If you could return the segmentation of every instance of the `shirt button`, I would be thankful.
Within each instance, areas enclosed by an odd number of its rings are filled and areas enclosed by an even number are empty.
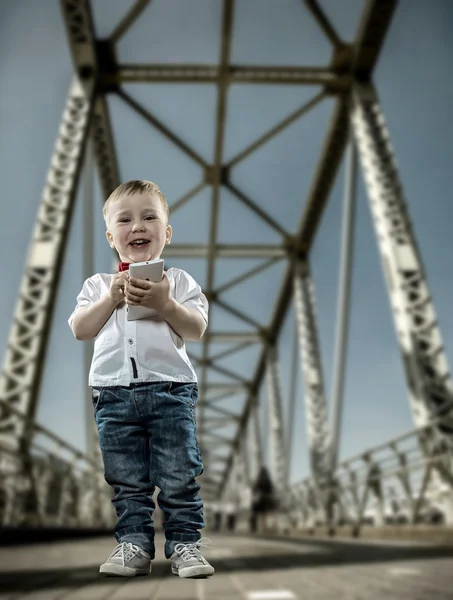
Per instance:
[[[128,339],[129,344],[131,344],[131,346],[134,342],[135,341],[131,338]]]

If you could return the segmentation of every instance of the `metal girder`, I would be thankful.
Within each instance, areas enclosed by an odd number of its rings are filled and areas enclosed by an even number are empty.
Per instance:
[[[237,414],[217,406],[210,404],[208,400],[206,403],[206,408],[215,413],[225,415],[225,418],[229,419],[231,421],[237,422],[241,416]],[[205,419],[211,418],[213,418],[210,416]]]
[[[250,446],[251,444],[251,464],[250,471],[252,480],[257,477],[260,470],[264,463],[264,455],[261,435],[260,418],[259,416],[257,399],[255,397],[251,410],[251,418],[249,422]]]
[[[299,244],[298,258],[304,258],[309,252],[311,247],[341,161],[347,141],[349,128],[348,97],[344,96],[338,99],[315,175],[306,202],[297,236]],[[365,14],[361,21],[354,45],[354,63],[363,76],[370,77],[384,40],[397,0],[383,0],[387,10],[379,11],[380,0],[368,0]],[[268,339],[269,343],[275,341],[282,326],[290,303],[293,291],[292,265],[288,265],[280,292],[276,302],[269,328]],[[258,394],[266,366],[267,347],[263,347],[250,387],[250,393],[245,405],[230,458],[237,447],[243,430],[247,423],[254,400]],[[231,459],[225,467],[225,475],[231,466]],[[221,486],[218,494],[222,493]]]
[[[248,381],[243,377],[232,371],[221,366],[216,364],[210,359],[204,362],[199,358],[189,354],[189,359],[199,367],[204,366],[211,370],[219,373],[229,378],[242,384],[248,384]]]
[[[335,48],[341,47],[344,43],[340,38],[324,12],[317,1],[318,0],[304,0],[305,4],[310,11],[314,17],[317,23],[328,38],[332,44]]]
[[[228,68],[232,35],[234,4],[234,0],[223,0],[222,26],[219,70],[221,75],[218,82],[216,117],[216,126],[214,148],[214,163],[211,170],[212,195],[210,217],[210,226],[207,259],[207,283],[206,290],[209,298],[213,291],[214,285],[216,248],[219,219],[220,189],[222,180],[223,143],[225,130],[227,95],[227,85],[225,76]],[[204,431],[204,405],[203,401],[207,385],[207,369],[203,366],[200,381],[200,392],[201,400],[199,413],[200,417],[200,429]],[[210,338],[205,336],[202,347],[202,358],[204,363],[208,359]],[[200,446],[203,452],[203,437],[200,437]],[[209,457],[206,458],[209,464]]]
[[[131,64],[119,65],[114,71],[101,73],[101,83],[106,86],[117,85],[123,83],[156,82],[190,83],[209,83],[218,84],[222,81],[227,85],[235,83],[274,84],[321,85],[335,91],[343,91],[348,89],[353,81],[349,74],[339,74],[329,68],[321,67],[256,66],[250,66],[230,65],[225,68],[214,65]]]
[[[255,328],[258,332],[264,329],[263,325],[241,311],[237,309],[225,302],[221,300],[216,296],[212,293],[211,299],[214,303],[225,311],[231,314],[248,325],[250,325]]]
[[[110,42],[116,44],[119,40],[129,29],[133,25],[137,19],[142,13],[150,4],[152,0],[136,0],[133,5],[123,18],[120,23],[116,26],[114,30],[111,34],[109,38]]]
[[[352,123],[367,186],[371,210],[395,325],[403,361],[413,417],[416,425],[423,426],[435,417],[441,416],[438,428],[440,439],[428,443],[441,443],[444,433],[453,441],[453,384],[446,354],[434,306],[427,282],[420,254],[410,220],[389,135],[376,91],[371,84],[359,84],[354,87],[352,99]]]
[[[343,99],[339,99],[331,121],[331,126],[325,143],[320,162],[310,192],[297,238],[304,249],[308,251],[314,238],[315,232],[323,210],[325,206],[339,166],[347,139],[348,123],[347,102]],[[292,266],[288,265],[272,317],[268,332],[268,339],[269,343],[275,342],[283,323],[292,298],[293,286],[293,271]],[[252,381],[249,398],[246,403],[237,434],[238,439],[249,417],[253,396],[258,394],[266,369],[267,345],[262,350]],[[226,468],[226,473],[229,467],[229,463]]]
[[[229,417],[218,418],[206,417],[206,415],[204,419],[205,427],[212,431],[216,429],[220,429],[237,422],[237,420]]]
[[[379,57],[380,51],[383,44],[393,17],[394,12],[398,4],[398,0],[368,0],[359,27],[359,29],[354,46],[352,71],[354,72],[355,78],[369,80]]]
[[[331,425],[331,449],[330,472],[334,473],[338,460],[342,419],[346,361],[348,353],[347,345],[349,329],[350,301],[354,260],[355,207],[356,203],[357,173],[357,153],[355,144],[350,134],[349,138],[347,158],[345,162],[345,181],[339,273],[338,293],[332,385],[332,390],[330,399]]]
[[[240,494],[240,487],[242,483],[243,471],[243,462],[239,452],[234,457],[232,467],[227,477],[228,477],[222,499],[224,501],[233,503],[236,510]]]
[[[74,65],[82,85],[94,85],[98,72],[98,60],[96,50],[94,28],[92,15],[89,0],[60,0],[61,9]]]
[[[209,438],[215,438],[215,443],[214,441],[215,447],[216,447],[224,445],[231,446],[233,445],[234,441],[232,438],[228,438],[224,436],[222,436],[217,433],[213,433],[204,429],[200,426],[198,430],[200,432],[199,433],[203,434],[203,437]]]
[[[235,245],[221,244],[214,243],[212,246],[207,244],[169,244],[165,249],[163,255],[164,258],[182,257],[187,258],[209,258],[210,255],[220,258],[282,258],[286,256],[287,252],[284,247],[280,246],[252,244],[239,244]]]
[[[280,496],[284,499],[287,480],[287,461],[284,429],[283,424],[282,393],[278,358],[276,345],[273,345],[268,347],[267,366],[266,371],[268,387],[268,417],[269,443],[271,459],[271,476]]]
[[[76,77],[72,82],[63,115],[49,169],[27,258],[0,379],[0,397],[19,410],[31,420],[35,417],[47,345],[55,302],[57,284],[60,278],[73,211],[77,183],[82,163],[84,147],[89,125],[92,102]],[[23,422],[7,411],[1,410],[0,426],[1,438],[15,445],[24,440],[28,429]]]
[[[247,281],[260,272],[275,264],[281,259],[278,257],[272,257],[265,262],[243,273],[239,276],[227,282],[216,288],[214,293],[217,298],[221,293],[222,293],[235,286],[238,285],[244,281]]]
[[[226,163],[226,168],[229,169],[238,164],[248,156],[259,148],[265,143],[272,139],[315,107],[326,97],[326,93],[321,91],[295,111],[282,120],[237,154]],[[282,228],[280,224],[271,219],[266,215],[266,220],[269,225],[286,237],[286,233]],[[237,190],[230,182],[228,187],[234,194],[239,195]]]
[[[104,95],[98,94],[95,100],[91,127],[90,131],[96,159],[103,198],[105,201],[113,190],[120,185],[120,178],[116,152],[114,144],[110,116],[106,99]]]
[[[294,278],[294,298],[300,348],[304,388],[305,409],[309,452],[309,459],[312,475],[315,480],[328,481],[330,466],[330,448],[331,438],[328,423],[322,368],[317,329],[316,316],[316,305],[312,280],[307,264],[298,264],[295,269]]]
[[[104,93],[100,93],[98,83],[99,70],[102,63],[99,59],[99,47],[96,40],[90,4],[88,0],[60,0],[63,18],[66,28],[68,41],[75,69],[82,84],[88,93],[92,93],[94,88],[96,94],[95,98],[91,132],[103,196],[105,200],[120,183],[120,178],[109,113]],[[90,85],[90,91],[86,87]]]
[[[209,331],[204,335],[213,343],[230,343],[234,344],[247,343],[258,343],[263,341],[263,337],[257,332],[240,332],[242,331],[232,332],[215,331],[211,332]]]
[[[178,147],[179,149],[200,166],[205,169],[208,166],[204,159],[200,156],[184,141],[167,127],[148,110],[138,102],[129,94],[122,90],[117,90],[117,95],[129,106],[165,137]]]
[[[248,389],[248,386],[244,384],[232,383],[211,383],[207,382],[206,387],[207,390],[213,390],[231,393],[231,394],[243,392]]]

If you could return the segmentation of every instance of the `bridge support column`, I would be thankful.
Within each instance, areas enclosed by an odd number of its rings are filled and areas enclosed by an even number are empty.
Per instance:
[[[257,398],[255,398],[252,406],[248,424],[248,436],[250,447],[249,473],[251,482],[254,482],[258,476],[260,470],[264,463],[263,456],[260,421]]]
[[[268,388],[268,407],[269,429],[269,437],[271,460],[271,477],[277,489],[277,494],[282,501],[285,496],[285,490],[287,479],[287,466],[286,445],[284,441],[281,386],[277,352],[276,346],[272,345],[268,350],[267,378]]]
[[[33,432],[32,424],[35,419],[44,363],[55,301],[57,284],[62,267],[74,205],[76,190],[93,104],[93,95],[87,84],[85,89],[75,77],[70,88],[40,205],[23,275],[0,378],[0,398],[24,415],[24,419],[0,406],[0,442],[18,459],[12,459],[13,465],[0,464],[0,472],[10,472],[13,467],[19,478],[25,478],[23,493],[19,494],[23,501],[24,509],[19,508],[21,498],[17,497],[16,512],[25,510],[25,503],[29,506],[27,512],[36,514],[38,503],[29,455]]]
[[[310,465],[313,477],[316,482],[326,513],[327,524],[332,530],[333,526],[333,508],[329,489],[332,482],[330,466],[331,452],[331,443],[324,390],[323,377],[318,338],[316,319],[315,296],[308,263],[296,263],[294,277],[294,297],[303,377]]]
[[[435,468],[437,475],[431,482],[431,494],[437,494],[441,486],[449,488],[449,500],[445,513],[453,518],[453,477],[452,458],[453,436],[453,385],[437,317],[411,223],[388,131],[376,91],[372,84],[356,84],[352,92],[351,119],[367,186],[369,201],[397,336],[404,366],[411,409],[416,426],[424,427],[419,438],[422,451],[426,459],[431,460],[435,457]],[[437,419],[436,426],[427,427],[432,419]]]

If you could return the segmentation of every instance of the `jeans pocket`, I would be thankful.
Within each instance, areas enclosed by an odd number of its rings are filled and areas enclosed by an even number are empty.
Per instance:
[[[189,405],[191,409],[195,409],[196,405],[198,401],[198,387],[196,383],[170,382],[170,388],[169,390],[170,394]]]
[[[98,409],[104,389],[100,387],[92,387],[92,400],[94,412]]]
[[[195,382],[193,385],[192,392],[192,402],[194,407],[196,407],[199,397],[198,386]]]

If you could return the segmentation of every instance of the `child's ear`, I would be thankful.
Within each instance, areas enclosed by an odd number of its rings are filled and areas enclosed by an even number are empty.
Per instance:
[[[167,225],[166,234],[166,244],[170,244],[171,243],[172,233],[172,227],[169,225]]]
[[[113,243],[113,237],[109,231],[107,229],[106,233],[106,237],[108,242],[111,247],[111,248],[115,249],[115,247]]]

